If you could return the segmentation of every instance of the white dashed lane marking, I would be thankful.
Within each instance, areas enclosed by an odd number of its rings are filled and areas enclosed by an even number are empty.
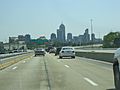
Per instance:
[[[68,68],[70,67],[67,65],[63,65]]]
[[[18,67],[14,67],[12,68],[13,70],[17,68]]]
[[[85,80],[90,83],[90,84],[94,86],[98,86],[98,84],[97,84],[88,78],[85,77],[84,80]]]
[[[24,64],[26,61],[23,61]]]

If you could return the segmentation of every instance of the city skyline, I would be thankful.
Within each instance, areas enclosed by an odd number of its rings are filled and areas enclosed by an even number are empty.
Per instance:
[[[28,34],[21,34],[14,36],[9,36],[15,38],[19,38],[20,36],[21,39],[25,39],[25,36],[27,38],[36,39],[41,38],[39,37],[44,36],[46,39],[54,41],[57,40],[61,42],[63,42],[63,43],[68,41],[68,38],[73,38],[71,39],[72,41],[71,42],[76,42],[76,40],[74,41],[74,37],[77,38],[79,38],[77,42],[78,43],[84,42],[89,43],[87,42],[93,41],[94,43],[95,39],[97,39],[95,40],[100,39],[102,40],[103,39],[99,37],[99,38],[98,37],[96,38],[96,34],[94,32],[92,33],[88,33],[91,31],[87,28],[85,29],[83,33],[75,35],[74,36],[72,32],[67,32],[66,34],[66,28],[65,30],[66,27],[63,23],[63,21],[59,26],[57,30],[56,29],[56,33],[52,32],[53,33],[49,34],[49,36],[47,39],[45,35],[42,35],[42,34],[35,38],[30,38],[33,36],[27,33]],[[6,42],[2,41],[0,41],[1,42],[8,43],[9,41],[9,37]],[[72,34],[70,36],[67,34]],[[92,36],[93,35],[95,36]]]
[[[72,32],[73,35],[77,35],[83,33],[84,31],[84,29],[88,28],[90,31],[90,20],[93,19],[93,31],[96,35],[96,37],[100,37],[101,38],[105,35],[111,31],[120,31],[120,25],[119,27],[120,20],[119,22],[120,13],[119,9],[120,7],[119,5],[120,1],[112,1],[112,0],[108,2],[109,1],[99,0],[101,1],[96,0],[90,1],[92,0],[56,0],[39,0],[34,1],[30,0],[19,0],[21,1],[13,0],[1,0],[0,3],[0,13],[1,11],[0,18],[0,32],[1,30],[0,37],[0,41],[6,42],[7,41],[9,36],[25,35],[27,33],[31,35],[33,37],[31,38],[36,38],[40,36],[40,35],[44,35],[48,38],[50,37],[50,33],[54,32],[57,30],[56,29],[61,22],[62,20],[66,27],[66,33]]]
[[[59,27],[60,28],[58,28],[56,33],[51,33],[50,36],[50,41],[53,43],[57,42],[64,43],[69,43],[73,44],[73,43],[77,45],[81,45],[86,44],[97,43],[95,44],[100,43],[102,43],[102,39],[99,37],[100,38],[96,38],[96,36],[92,30],[91,28],[92,33],[90,35],[89,30],[90,29],[86,28],[83,34],[73,35],[72,32],[70,32],[66,33],[66,28],[65,30],[66,27],[62,22]],[[91,23],[91,27],[92,29],[92,25]]]

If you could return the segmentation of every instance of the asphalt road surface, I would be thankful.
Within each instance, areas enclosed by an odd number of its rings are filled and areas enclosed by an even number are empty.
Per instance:
[[[83,58],[79,57],[76,57],[76,59],[67,58],[59,59],[58,56],[54,56],[53,54],[46,54],[46,56],[41,56],[31,57],[27,59],[21,61],[7,68],[0,71],[0,90],[115,90],[114,88],[113,77],[112,64],[104,62],[96,61],[92,59]]]

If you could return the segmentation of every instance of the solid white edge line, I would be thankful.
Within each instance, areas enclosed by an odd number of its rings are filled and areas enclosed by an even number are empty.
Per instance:
[[[13,70],[17,68],[18,67],[14,67],[12,68]]]
[[[98,84],[97,84],[88,78],[85,77],[84,79],[92,85],[94,86],[98,86]]]
[[[67,65],[63,65],[68,68],[70,67]]]

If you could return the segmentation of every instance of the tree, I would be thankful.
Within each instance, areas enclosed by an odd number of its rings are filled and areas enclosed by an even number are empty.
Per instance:
[[[114,42],[115,38],[120,38],[120,32],[110,32],[110,33],[104,36],[103,43],[103,47],[112,48],[110,47],[115,47]]]

